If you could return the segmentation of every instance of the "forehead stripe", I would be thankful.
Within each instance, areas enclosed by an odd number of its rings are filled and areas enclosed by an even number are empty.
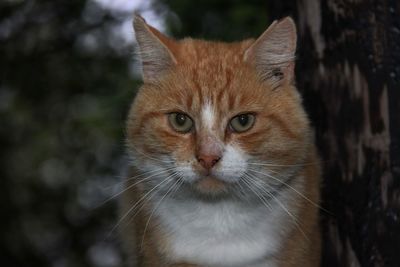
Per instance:
[[[203,106],[202,111],[202,122],[205,127],[210,130],[212,130],[212,129],[215,124],[216,115],[214,109],[211,104],[211,103],[208,102]]]

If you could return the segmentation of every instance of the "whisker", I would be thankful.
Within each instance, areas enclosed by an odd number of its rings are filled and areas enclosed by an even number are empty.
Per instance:
[[[175,166],[171,166],[173,167],[161,168],[155,170],[149,171],[139,175],[137,176],[143,176],[150,173],[151,171],[152,173],[160,171],[162,173],[163,171],[167,171],[167,170],[169,171],[177,168]],[[125,181],[122,182],[125,182],[136,179],[138,177],[136,176],[131,176],[133,177],[129,177],[123,180]]]
[[[168,190],[156,205],[153,209],[146,223],[143,233],[141,244],[141,250],[143,247],[143,245],[145,237],[146,232],[151,219],[153,215],[167,195],[176,187],[180,187],[179,186],[178,184],[183,180],[179,178],[178,178],[175,183],[171,186],[170,187]]]
[[[274,164],[264,163],[252,162],[248,162],[248,164],[253,165],[261,166],[278,167],[300,167],[305,166],[316,165],[320,163],[318,162],[311,162],[299,164]]]
[[[247,175],[249,174],[245,174],[243,181],[248,188],[253,192],[270,211],[272,211],[272,207],[268,201],[263,196],[258,194],[252,187],[252,185],[249,180],[246,179],[246,177],[248,178],[252,178]]]
[[[261,190],[275,200],[278,205],[293,219],[293,221],[298,229],[303,235],[308,241],[309,239],[305,233],[301,228],[296,216],[295,217],[275,195],[270,192],[264,189],[265,188],[260,188],[260,190]],[[249,177],[250,177],[257,181],[257,180],[260,181],[258,178],[252,175],[249,175]],[[265,183],[261,181],[263,184],[271,189],[273,189],[272,187]]]
[[[115,226],[113,227],[108,235],[108,237],[110,236],[121,223],[128,215],[130,213],[141,203],[144,199],[156,189],[160,186],[166,182],[170,182],[172,180],[168,179],[173,176],[171,175],[169,175],[159,183],[156,185],[144,195],[123,215],[119,220]]]
[[[264,175],[286,186],[291,189],[300,196],[316,207],[332,215],[332,213],[324,208],[318,204],[314,202],[307,197],[296,189],[287,183],[273,176],[266,173],[261,172],[251,169],[248,170],[263,175]],[[271,171],[279,175],[279,173],[271,170],[268,171]]]
[[[145,207],[146,203],[147,203],[162,189],[161,187],[155,191],[140,203],[140,208],[138,205],[138,209],[132,214],[130,219],[129,220],[126,225],[129,225],[137,214]],[[168,183],[166,183],[167,185],[170,181],[174,181],[169,178],[171,178],[176,177],[178,173],[176,172],[174,172],[165,179],[169,179]]]
[[[113,199],[117,197],[128,190],[140,183],[144,182],[144,181],[148,180],[153,177],[169,171],[175,167],[171,167],[167,169],[165,169],[159,172],[146,177],[128,186],[119,192],[108,198],[93,209],[96,209],[102,206]],[[126,180],[130,180],[134,178],[136,179],[138,177],[133,177],[129,179]]]
[[[247,195],[246,192],[245,188],[242,186],[240,182],[241,181],[240,179],[238,183],[236,183],[240,190],[239,189],[239,193],[238,197],[241,198]]]
[[[142,176],[144,176],[148,174],[152,173],[169,169],[169,170],[174,168],[176,167],[171,167],[167,168],[161,168],[153,170],[143,172],[140,174],[133,176],[132,176],[125,178],[125,176],[121,176],[117,178],[120,180],[122,180],[121,181],[109,186],[103,187],[102,186],[102,190],[108,190],[117,186],[121,184],[123,184],[128,181],[136,179]]]

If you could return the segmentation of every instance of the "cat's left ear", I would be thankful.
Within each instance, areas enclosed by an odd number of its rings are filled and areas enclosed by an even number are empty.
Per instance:
[[[160,78],[163,75],[171,69],[177,62],[173,52],[176,47],[176,43],[171,39],[164,35],[160,32],[146,23],[146,22],[142,17],[135,13],[133,24],[137,41],[139,48],[139,54],[142,62],[143,78],[144,82],[157,82]]]
[[[293,82],[294,76],[294,63],[297,39],[296,28],[294,21],[289,16],[279,21],[274,21],[268,28],[244,53],[244,61],[249,63],[255,67],[262,80],[271,81],[275,88],[284,83],[289,83]]]

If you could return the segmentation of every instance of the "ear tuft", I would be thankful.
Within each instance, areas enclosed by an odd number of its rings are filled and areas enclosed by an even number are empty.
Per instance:
[[[176,64],[176,60],[171,51],[170,47],[172,48],[174,44],[173,40],[167,37],[154,28],[147,24],[145,20],[140,15],[134,14],[133,25],[137,42],[139,47],[139,55],[142,62],[143,76],[144,82],[149,82],[149,83],[158,81],[162,75],[169,70],[172,66]]]
[[[248,62],[254,66],[258,72],[262,80],[270,81],[277,87],[284,82],[292,82],[294,75],[294,63],[297,39],[295,22],[289,17],[287,17],[279,21],[274,21],[268,28],[245,52],[244,57],[244,61]]]

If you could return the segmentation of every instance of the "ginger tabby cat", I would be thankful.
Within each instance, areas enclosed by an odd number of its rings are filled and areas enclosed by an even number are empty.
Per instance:
[[[191,39],[175,40],[166,36],[147,24],[144,19],[136,15],[133,21],[142,63],[144,84],[139,90],[130,110],[127,122],[127,142],[132,161],[132,175],[126,180],[124,193],[121,202],[121,222],[125,223],[121,231],[130,266],[145,267],[264,267],[319,266],[320,250],[319,210],[320,170],[311,128],[294,81],[294,61],[296,46],[296,29],[293,20],[288,17],[274,23],[256,40],[251,39],[232,43],[215,42]]]

